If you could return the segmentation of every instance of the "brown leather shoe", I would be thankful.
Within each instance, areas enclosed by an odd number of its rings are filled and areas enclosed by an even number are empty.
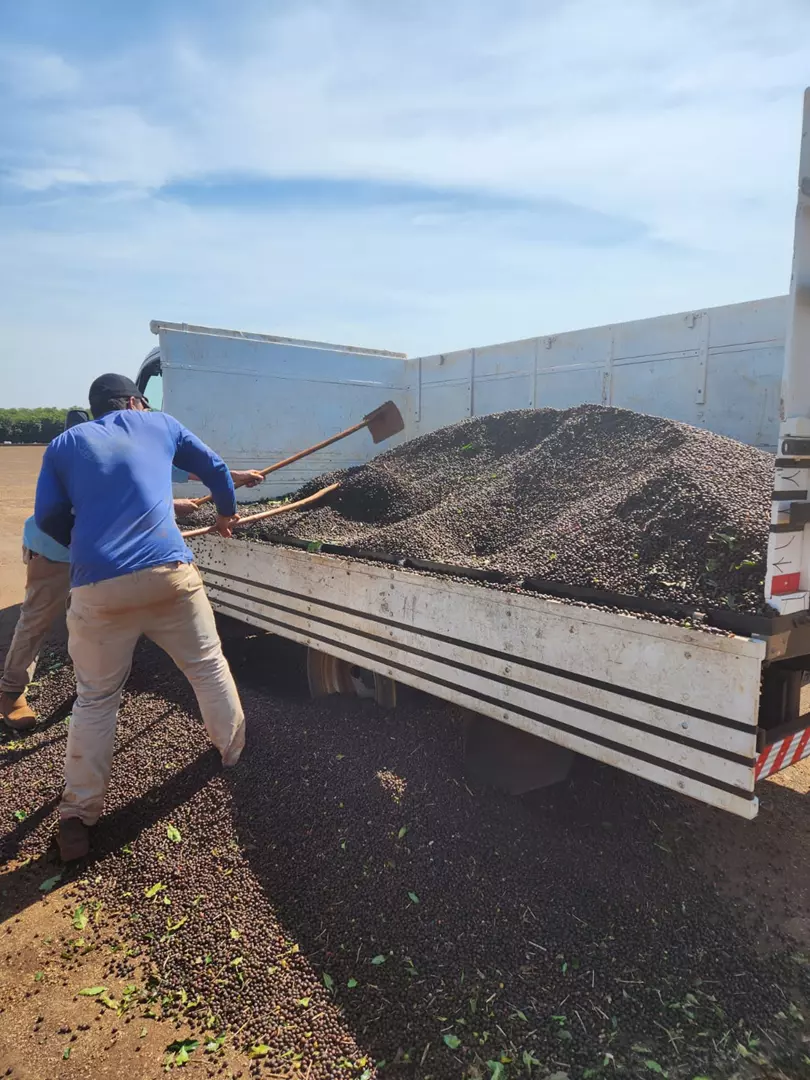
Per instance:
[[[62,861],[66,863],[80,859],[86,856],[89,851],[89,829],[80,819],[73,817],[60,820],[57,841]]]
[[[24,693],[18,694],[2,692],[0,696],[0,717],[10,729],[17,731],[31,730],[37,723],[37,716],[28,704]]]

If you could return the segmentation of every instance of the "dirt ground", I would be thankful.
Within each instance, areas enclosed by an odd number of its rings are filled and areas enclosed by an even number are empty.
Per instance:
[[[75,889],[67,888],[50,896],[39,891],[39,884],[60,870],[56,865],[43,866],[38,860],[31,860],[24,878],[11,891],[4,888],[5,882],[19,867],[7,866],[0,874],[0,904],[4,910],[3,961],[0,971],[0,1073],[22,1080],[48,1080],[56,1075],[76,1080],[117,1080],[124,1075],[132,1080],[150,1080],[160,1074],[166,1046],[191,1036],[189,1027],[143,1016],[120,1018],[116,1009],[99,1004],[99,998],[80,994],[106,982],[97,939],[107,920],[106,912],[94,915],[83,932],[86,945],[74,947],[78,936],[74,923],[79,906]],[[206,1075],[204,1060],[191,1058],[187,1070],[190,1076]],[[6,906],[13,911],[19,903],[25,904],[16,915],[6,914]],[[231,1056],[223,1053],[220,1062],[231,1061]]]
[[[748,823],[586,761],[569,783],[519,800],[471,790],[463,780],[457,715],[419,694],[391,714],[352,699],[310,703],[293,671],[298,661],[274,639],[259,636],[227,646],[249,719],[249,758],[227,783],[209,775],[207,745],[183,679],[151,647],[139,652],[122,711],[107,810],[89,863],[64,873],[50,845],[73,689],[72,674],[59,650],[44,657],[35,694],[43,725],[29,740],[0,735],[0,1070],[15,1080],[150,1080],[181,1066],[190,1076],[369,1079],[373,1076],[498,1080],[668,1076],[672,1080],[810,1076],[809,990],[810,952],[810,761],[761,785],[761,813]],[[219,1009],[234,1016],[222,1047],[210,1042],[225,1023],[208,1024],[190,986],[210,944],[195,938],[185,961],[174,954],[165,911],[190,934],[198,900],[185,901],[182,882],[190,879],[214,910],[220,903],[243,976],[257,979],[258,993],[227,973],[211,993]],[[260,1008],[294,1016],[310,999],[327,1003],[311,1020],[316,1038],[351,1041],[354,1055],[323,1071],[308,1030],[284,1070],[248,1056],[238,1037]],[[2,606],[11,611],[23,592],[18,533],[31,505],[41,450],[0,448],[3,474]],[[262,957],[282,937],[285,957],[301,958],[294,991],[283,989]],[[719,1041],[713,1070],[701,1066],[709,1039]],[[184,843],[167,843],[167,821],[177,823]],[[144,901],[159,877],[170,890]],[[185,987],[191,1002],[167,1007]]]
[[[23,523],[33,511],[34,495],[39,468],[45,447],[33,446],[0,446],[0,475],[2,479],[2,495],[0,501],[3,517],[3,527],[0,531],[0,610],[19,603],[23,597],[25,576],[21,558],[21,536]]]

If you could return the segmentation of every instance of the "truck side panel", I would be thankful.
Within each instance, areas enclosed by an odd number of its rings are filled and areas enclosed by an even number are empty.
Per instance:
[[[683,421],[772,451],[777,438],[787,298],[778,297],[754,302],[582,330],[407,360],[413,408],[411,437],[472,416],[510,409],[549,406],[562,409],[585,403],[612,405]]]
[[[320,474],[368,461],[378,450],[472,416],[519,408],[544,407],[566,408],[585,403],[602,403],[677,419],[771,450],[776,445],[787,297],[777,298],[527,339],[407,360],[404,355],[178,324],[156,323],[163,371],[163,407],[202,435],[235,468],[263,467],[348,426],[390,397],[401,408],[407,426],[402,434],[378,449],[365,434],[357,435],[287,469],[245,498],[273,497],[285,494]],[[184,485],[183,495],[203,494],[200,485]]]
[[[159,334],[163,381],[163,406],[208,442],[234,468],[262,468],[350,426],[388,399],[394,399],[405,415],[409,412],[403,357],[343,350],[232,334],[191,331],[160,326]],[[368,461],[378,450],[366,432],[361,432],[289,467],[250,493],[244,492],[246,498],[272,498],[288,493],[319,474]],[[203,486],[192,484],[183,486],[183,496],[204,494]]]
[[[524,595],[517,595],[263,544],[207,538],[192,542],[213,606],[222,612],[346,660],[745,817],[758,812],[753,792],[760,676],[765,647],[761,642],[708,634]]]

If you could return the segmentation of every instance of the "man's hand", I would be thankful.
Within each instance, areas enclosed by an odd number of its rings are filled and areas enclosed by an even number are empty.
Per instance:
[[[217,533],[226,539],[232,537],[232,527],[240,520],[239,515],[229,516],[225,516],[217,514],[215,525],[211,529],[211,533]]]
[[[173,499],[175,517],[181,519],[189,516],[196,512],[198,508],[196,502],[191,499]]]
[[[262,473],[256,470],[243,470],[241,471],[231,471],[231,476],[235,487],[247,486],[252,488],[264,481]]]

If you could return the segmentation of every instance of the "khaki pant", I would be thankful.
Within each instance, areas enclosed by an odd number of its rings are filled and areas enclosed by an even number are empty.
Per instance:
[[[87,826],[95,823],[101,814],[111,768],[117,716],[122,690],[129,675],[134,647],[142,633],[166,651],[189,680],[196,695],[206,729],[226,765],[236,764],[244,744],[244,715],[232,675],[221,649],[214,616],[195,565],[171,563],[73,589],[68,615],[69,647],[77,681],[78,699],[70,721],[65,762],[65,787],[59,813],[62,818],[79,817]]]
[[[3,675],[0,681],[0,692],[18,695],[24,693],[33,674],[40,647],[54,619],[65,611],[70,588],[70,567],[68,563],[55,562],[23,549],[23,558],[27,565],[25,596],[4,665]]]

